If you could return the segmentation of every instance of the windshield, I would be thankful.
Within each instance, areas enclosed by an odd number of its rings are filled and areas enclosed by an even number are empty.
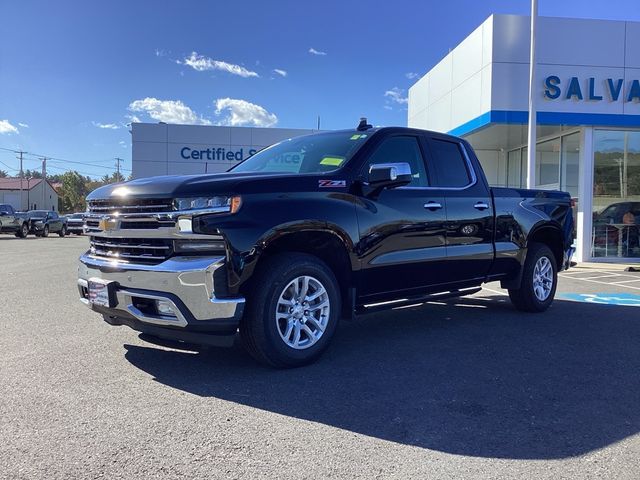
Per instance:
[[[342,132],[320,133],[290,139],[280,142],[257,153],[230,170],[234,172],[276,172],[301,174],[306,173],[321,173],[336,170],[344,165],[364,143],[369,133]]]

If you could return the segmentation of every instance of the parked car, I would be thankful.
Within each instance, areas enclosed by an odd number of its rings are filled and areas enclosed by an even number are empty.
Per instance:
[[[84,213],[75,213],[69,214],[64,216],[67,222],[67,232],[70,234],[82,235],[84,226]]]
[[[28,234],[30,230],[29,221],[26,214],[15,211],[11,205],[7,204],[0,204],[0,233],[12,233],[17,237],[25,238]]]
[[[638,256],[640,247],[640,202],[628,201],[624,202],[617,202],[609,205],[600,212],[593,212],[593,247],[595,256],[621,254],[626,257],[633,256]]]
[[[484,282],[500,281],[518,310],[542,313],[554,300],[558,271],[568,268],[573,250],[571,199],[566,192],[489,187],[476,155],[467,141],[449,135],[408,128],[373,128],[363,120],[357,129],[322,133],[287,140],[260,151],[226,173],[194,176],[163,176],[104,186],[89,194],[88,232],[91,248],[80,257],[78,285],[81,299],[111,325],[125,325],[151,336],[191,343],[231,345],[238,329],[248,352],[261,362],[278,367],[294,367],[314,361],[328,346],[339,319],[377,310],[477,293]]]
[[[40,237],[47,237],[51,233],[58,233],[60,237],[64,237],[67,233],[67,220],[59,216],[57,212],[42,210],[31,210],[27,212],[29,220],[30,228],[31,232]]]
[[[618,202],[609,205],[599,213],[595,212],[593,218],[594,225],[613,224],[621,224],[625,223],[623,219],[625,215],[629,212],[635,217],[635,223],[640,225],[640,202],[635,202],[630,201],[626,202]]]

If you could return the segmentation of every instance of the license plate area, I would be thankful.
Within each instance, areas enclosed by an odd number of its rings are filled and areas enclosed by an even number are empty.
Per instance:
[[[116,283],[112,281],[107,281],[95,278],[88,279],[88,300],[90,304],[111,308],[115,307],[117,303],[116,298]]]

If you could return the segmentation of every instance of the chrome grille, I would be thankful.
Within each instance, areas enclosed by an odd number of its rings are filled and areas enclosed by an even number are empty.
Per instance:
[[[159,238],[116,238],[96,236],[90,236],[90,253],[97,256],[109,258],[116,260],[134,261],[137,263],[159,263],[170,257],[173,253],[172,240]]]
[[[89,201],[89,212],[93,214],[113,214],[117,213],[122,214],[170,212],[174,210],[172,199],[125,199],[119,200],[93,200]]]

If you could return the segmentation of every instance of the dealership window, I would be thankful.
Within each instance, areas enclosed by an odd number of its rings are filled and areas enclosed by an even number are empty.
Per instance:
[[[578,131],[567,135],[538,142],[536,149],[536,188],[547,189],[557,189],[569,192],[573,198],[577,198],[578,190],[579,152],[580,136]],[[524,147],[507,152],[507,186],[519,188],[526,186],[528,148]]]
[[[507,186],[512,187],[522,187],[522,149],[517,149],[508,152],[507,165]]]
[[[594,160],[592,257],[640,257],[640,131],[608,130],[594,130]]]

